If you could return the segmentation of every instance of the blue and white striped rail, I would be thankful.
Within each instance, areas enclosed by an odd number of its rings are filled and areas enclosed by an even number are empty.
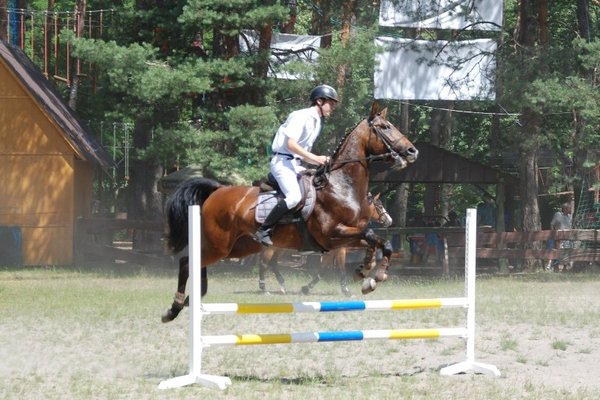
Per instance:
[[[203,374],[201,370],[201,354],[204,347],[215,345],[228,345],[232,346],[245,345],[356,341],[379,339],[436,339],[440,337],[453,337],[466,338],[466,357],[465,361],[445,367],[439,372],[443,375],[452,375],[469,371],[497,376],[501,374],[494,365],[486,364],[475,361],[475,292],[476,228],[477,213],[475,209],[468,209],[466,215],[465,262],[465,296],[456,298],[357,301],[256,304],[221,303],[205,304],[201,303],[200,260],[201,253],[200,216],[200,206],[191,206],[188,211],[189,219],[189,256],[190,278],[192,282],[190,293],[190,341],[189,374],[169,379],[160,383],[159,388],[163,389],[179,387],[196,383],[209,387],[223,389],[231,385],[231,380],[227,377]],[[201,322],[203,315],[216,314],[294,313],[384,310],[428,309],[446,307],[464,307],[466,311],[466,327],[454,328],[387,330],[372,330],[270,334],[251,334],[210,336],[202,335]]]
[[[250,345],[273,344],[308,343],[350,341],[379,340],[427,339],[437,339],[441,337],[453,337],[466,338],[468,333],[466,328],[442,328],[438,329],[414,329],[392,330],[371,330],[310,332],[283,334],[248,334],[234,335],[202,336],[202,343],[205,346],[224,345]]]
[[[240,314],[273,313],[293,313],[328,312],[367,311],[399,310],[418,309],[451,308],[461,307],[467,308],[469,304],[466,297],[458,298],[418,299],[381,300],[361,301],[337,301],[315,302],[281,303],[272,303],[268,304],[260,303],[216,303],[202,304],[201,309],[204,314]]]

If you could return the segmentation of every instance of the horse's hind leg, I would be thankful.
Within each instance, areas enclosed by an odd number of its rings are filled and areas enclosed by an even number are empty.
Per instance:
[[[278,268],[278,260],[280,253],[280,251],[272,249],[268,249],[263,252],[260,258],[259,263],[259,288],[263,293],[268,294],[268,290],[266,288],[266,273],[267,269],[271,269],[275,276],[279,284],[280,288],[280,292],[284,294],[286,293],[285,285],[285,281],[283,277]]]
[[[275,261],[271,260],[270,267],[274,274],[277,280],[280,287],[280,292],[285,295],[286,291],[285,284],[285,280],[278,267],[277,258],[275,258]]]
[[[179,267],[178,282],[177,291],[175,294],[173,302],[170,309],[169,309],[162,315],[161,319],[163,323],[169,322],[175,319],[183,308],[185,304],[186,297],[185,296],[185,290],[187,282],[189,275],[189,257],[185,256],[179,259]]]
[[[166,311],[162,316],[161,319],[163,323],[169,322],[175,319],[179,314],[183,307],[189,304],[189,298],[185,296],[185,291],[189,274],[189,257],[185,256],[180,258],[179,263],[178,285],[171,308]],[[205,295],[207,291],[207,272],[206,268],[201,268],[201,296]]]
[[[306,285],[301,288],[301,292],[306,295],[307,294],[309,294],[310,290],[312,290],[316,284],[320,281],[321,277],[319,272],[321,270],[317,270],[314,274],[311,281]]]
[[[259,258],[259,290],[264,293],[268,292],[266,288],[266,281],[265,274],[268,267],[267,262],[264,260],[265,254],[261,254]]]

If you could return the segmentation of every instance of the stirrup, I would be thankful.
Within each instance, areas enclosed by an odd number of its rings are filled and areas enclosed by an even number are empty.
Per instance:
[[[262,229],[257,230],[254,236],[255,240],[263,245],[268,247],[273,245],[273,243],[271,239],[272,232],[272,228],[269,228],[264,230]]]

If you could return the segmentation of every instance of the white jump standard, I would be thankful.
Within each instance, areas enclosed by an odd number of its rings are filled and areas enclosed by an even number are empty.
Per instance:
[[[201,354],[203,347],[218,345],[254,345],[296,343],[311,343],[341,341],[425,339],[436,339],[442,337],[463,337],[466,342],[466,360],[441,369],[441,375],[451,375],[471,371],[500,377],[500,372],[495,366],[475,361],[475,282],[476,242],[476,209],[467,209],[467,221],[465,252],[465,297],[453,298],[323,302],[310,302],[263,304],[216,303],[201,304],[200,261],[200,241],[192,239],[200,236],[200,206],[190,206],[189,211],[189,231],[190,243],[194,244],[189,249],[190,275],[192,282],[190,297],[190,374],[160,382],[159,389],[175,388],[196,383],[213,388],[224,389],[232,383],[228,377],[201,374]],[[204,315],[219,314],[338,312],[348,312],[443,308],[461,307],[466,309],[466,327],[426,329],[370,330],[308,332],[271,334],[254,334],[206,336],[201,335],[201,320]]]

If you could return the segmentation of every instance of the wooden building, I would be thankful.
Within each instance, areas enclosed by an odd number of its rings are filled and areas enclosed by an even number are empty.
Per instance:
[[[20,49],[0,40],[0,265],[65,265],[73,263],[74,228],[77,217],[91,215],[94,176],[99,167],[106,172],[113,164],[112,159],[90,134],[75,114],[65,103],[52,85]]]

